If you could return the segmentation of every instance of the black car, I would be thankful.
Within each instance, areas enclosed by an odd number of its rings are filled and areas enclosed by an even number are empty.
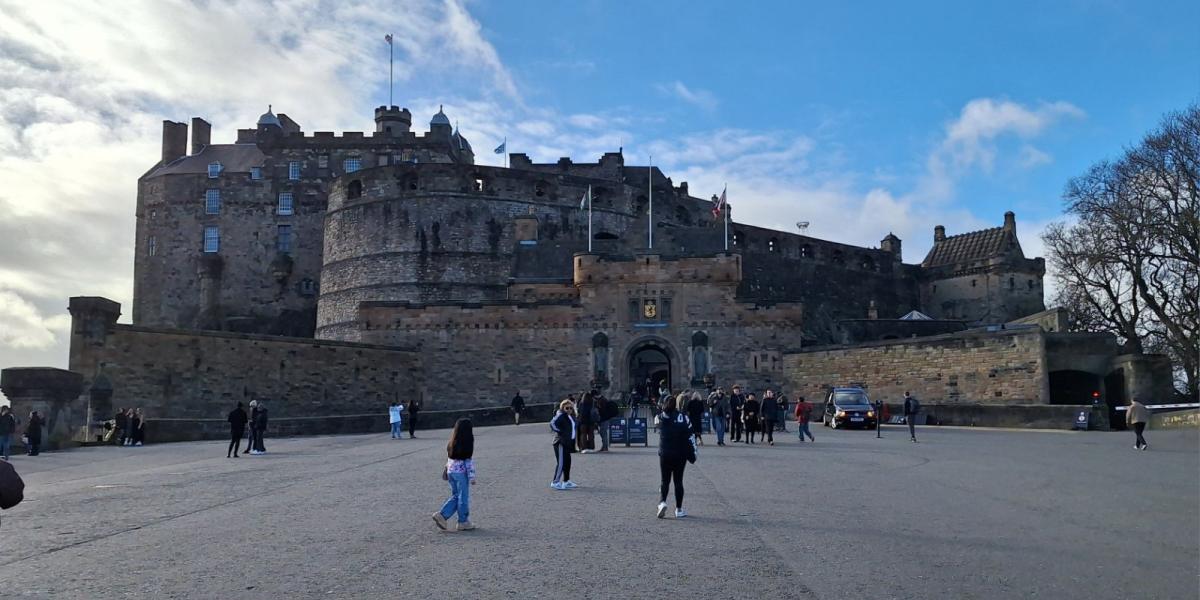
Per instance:
[[[834,388],[827,393],[823,418],[823,425],[836,429],[843,427],[858,427],[872,429],[876,427],[877,414],[864,389],[858,388]]]

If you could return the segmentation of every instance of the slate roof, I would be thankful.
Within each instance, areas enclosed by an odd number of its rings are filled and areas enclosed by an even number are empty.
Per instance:
[[[1008,254],[1015,248],[1017,254],[1021,253],[1019,244],[1012,232],[1002,227],[997,227],[948,237],[934,244],[922,263],[923,267],[936,267],[980,260]]]
[[[220,162],[224,173],[249,173],[251,167],[262,166],[266,157],[255,144],[220,144],[207,146],[199,153],[194,155],[182,157],[149,173],[147,177],[171,174],[190,173],[207,173],[207,165],[213,162]]]

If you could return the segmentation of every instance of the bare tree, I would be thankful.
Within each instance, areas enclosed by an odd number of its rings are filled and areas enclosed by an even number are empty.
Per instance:
[[[1200,387],[1197,370],[1200,366],[1200,115],[1200,107],[1193,107],[1166,117],[1161,127],[1115,161],[1103,161],[1069,182],[1065,192],[1068,215],[1074,222],[1054,224],[1044,234],[1050,264],[1064,283],[1057,300],[1074,310],[1076,323],[1119,335],[1130,352],[1162,351],[1170,355],[1180,371],[1185,394],[1195,398]]]

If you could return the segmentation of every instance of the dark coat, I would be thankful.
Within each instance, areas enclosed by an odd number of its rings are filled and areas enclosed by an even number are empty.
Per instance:
[[[554,434],[554,444],[562,446],[565,452],[574,452],[577,425],[573,423],[574,419],[569,415],[564,412],[559,411],[551,421],[550,426]]]
[[[265,430],[268,423],[268,411],[264,408],[259,408],[256,413],[254,418],[253,427],[258,430]]]
[[[16,431],[17,423],[14,415],[10,412],[10,413],[0,416],[0,435],[11,435]]]
[[[771,398],[765,398],[762,400],[761,411],[761,415],[763,420],[775,421],[779,420],[779,405],[777,400],[773,397]]]
[[[227,420],[230,423],[231,431],[240,432],[244,432],[248,420],[248,416],[243,408],[239,407],[229,412]]]
[[[673,412],[664,412],[659,415],[659,456],[671,460],[689,459],[694,451],[692,445],[692,425],[685,413],[677,411]]]
[[[731,394],[729,397],[729,402],[730,408],[733,414],[738,415],[742,411],[745,400],[744,394]]]
[[[41,441],[43,421],[40,416],[31,416],[26,428],[25,435],[33,442]]]

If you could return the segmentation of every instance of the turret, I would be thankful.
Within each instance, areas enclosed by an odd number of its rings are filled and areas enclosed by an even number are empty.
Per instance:
[[[891,253],[895,261],[900,262],[902,259],[902,242],[895,234],[890,232],[881,242],[880,246],[881,250]]]
[[[267,112],[260,116],[257,122],[255,138],[258,145],[271,145],[279,139],[283,134],[283,128],[279,119],[272,111],[270,104]]]
[[[384,133],[391,137],[398,137],[402,134],[410,131],[412,119],[410,111],[396,106],[380,106],[375,109],[375,114],[376,132],[380,133]]]
[[[444,136],[445,139],[451,139],[453,131],[449,118],[443,111],[442,106],[439,106],[439,111],[431,118],[430,125],[430,134],[433,136]]]

